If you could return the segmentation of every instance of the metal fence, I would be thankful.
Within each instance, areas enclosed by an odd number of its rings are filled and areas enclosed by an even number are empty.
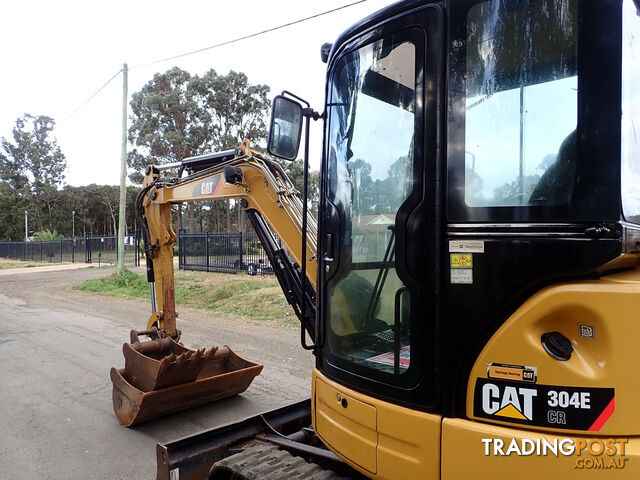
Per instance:
[[[117,235],[100,236],[88,235],[84,237],[64,238],[58,240],[21,242],[0,242],[0,257],[19,260],[56,263],[69,262],[74,263],[81,262],[97,264],[117,264]],[[140,236],[137,231],[134,235],[125,237],[125,264],[133,266],[140,266],[140,256],[142,252],[140,245]]]
[[[244,271],[250,274],[273,274],[273,270],[269,260],[258,238],[256,233],[187,233],[179,230],[178,237],[178,243],[179,269],[226,273],[236,273]]]
[[[252,233],[199,233],[191,234],[181,230],[178,234],[178,246],[179,268],[183,270],[192,270],[227,273],[236,273],[244,271],[250,274],[273,274],[272,266],[256,234]],[[88,235],[84,237],[66,238],[57,240],[38,242],[0,242],[0,257],[21,260],[56,263],[69,262],[82,262],[100,265],[117,263],[117,235]],[[136,231],[136,235],[125,237],[125,265],[140,266],[143,253],[140,234]]]

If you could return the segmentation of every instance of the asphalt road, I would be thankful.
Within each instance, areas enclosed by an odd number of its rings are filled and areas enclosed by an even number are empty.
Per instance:
[[[50,271],[0,276],[0,466],[0,479],[155,479],[155,445],[308,397],[313,357],[300,347],[298,333],[254,324],[235,319],[214,318],[207,311],[180,309],[179,325],[186,346],[228,345],[241,357],[264,364],[264,370],[244,394],[128,429],[120,426],[112,411],[110,366],[124,366],[121,350],[131,328],[144,329],[150,310],[147,303],[96,296],[71,290],[74,283],[112,273],[110,269],[86,269]]]

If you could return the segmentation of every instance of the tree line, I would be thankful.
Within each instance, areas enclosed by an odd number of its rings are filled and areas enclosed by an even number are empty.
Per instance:
[[[266,142],[270,106],[268,85],[252,85],[245,74],[231,71],[225,76],[210,70],[200,77],[175,67],[163,73],[156,73],[148,83],[132,95],[129,133],[129,143],[134,146],[128,154],[127,162],[130,182],[135,185],[127,188],[127,229],[132,232],[136,227],[135,197],[140,188],[146,165],[178,162],[188,157],[237,147],[247,137],[258,151]],[[118,220],[119,186],[93,185],[76,187],[64,185],[66,158],[58,145],[54,134],[55,120],[48,116],[26,114],[17,119],[10,139],[2,138],[0,142],[0,240],[24,239],[24,212],[29,211],[29,232],[55,231],[64,236],[91,234],[116,234]],[[175,206],[173,226],[191,231],[230,232],[244,231],[250,227],[242,209],[235,201],[226,201],[192,203],[188,206],[187,221],[183,221],[183,207]],[[284,162],[283,166],[296,186],[301,190],[302,176],[301,162]],[[313,188],[309,195],[313,213],[317,211],[318,192]],[[312,172],[309,185],[317,185],[318,173]]]

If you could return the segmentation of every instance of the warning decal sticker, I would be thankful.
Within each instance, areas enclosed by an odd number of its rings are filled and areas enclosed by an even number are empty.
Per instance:
[[[450,254],[451,264],[451,268],[472,268],[473,264],[472,263],[472,254]]]
[[[367,361],[392,366],[394,366],[394,351],[372,357],[367,359]],[[410,362],[410,346],[405,346],[400,349],[400,356],[399,365],[401,368],[408,369]]]
[[[452,284],[473,284],[473,255],[469,253],[450,253],[450,280]]]
[[[599,431],[613,414],[615,410],[615,390],[611,388],[570,387],[553,385],[526,384],[522,382],[512,382],[495,379],[478,378],[475,385],[474,396],[474,416],[482,418],[554,428],[559,428],[590,431]]]

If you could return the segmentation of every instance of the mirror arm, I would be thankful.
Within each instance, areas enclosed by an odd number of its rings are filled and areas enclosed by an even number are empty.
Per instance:
[[[321,114],[315,111],[312,108],[308,107],[302,109],[302,113],[303,117],[310,118],[316,121],[320,119],[324,119],[325,115],[324,113]]]
[[[306,265],[307,261],[307,228],[308,206],[307,198],[308,186],[308,170],[309,146],[310,124],[311,119],[316,120],[323,118],[324,114],[320,114],[309,107],[302,109],[302,115],[305,120],[305,139],[303,165],[302,212],[302,234],[301,269],[301,275],[302,301],[300,306],[301,310],[300,318],[304,320],[306,313],[305,311],[307,291]],[[315,344],[309,345],[306,342],[306,334],[303,321],[301,324],[301,344],[304,349],[316,351],[323,346],[318,339],[317,324],[316,320]]]

